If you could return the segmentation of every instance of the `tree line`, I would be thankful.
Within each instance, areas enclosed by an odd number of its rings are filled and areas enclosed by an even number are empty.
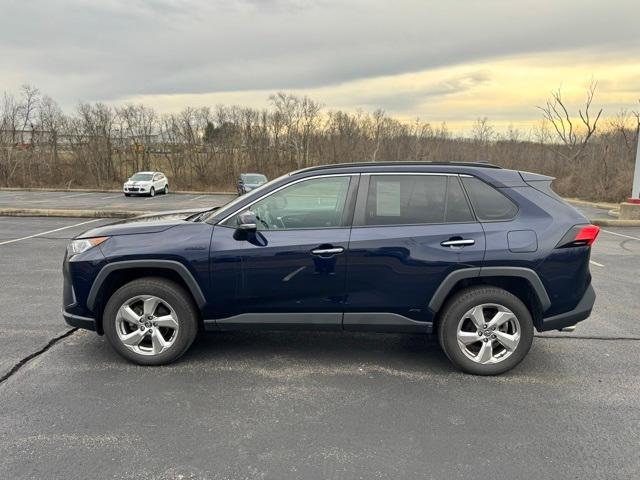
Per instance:
[[[4,94],[0,102],[0,187],[83,187],[116,188],[133,172],[143,170],[163,170],[169,177],[173,189],[232,190],[240,172],[261,172],[272,178],[292,170],[320,164],[365,161],[487,161],[504,167],[537,172],[557,177],[554,187],[561,195],[590,199],[618,201],[629,196],[640,122],[638,110],[621,110],[606,120],[593,104],[597,85],[593,82],[587,90],[585,103],[575,112],[570,112],[558,89],[540,107],[541,121],[539,126],[526,133],[512,127],[498,134],[487,118],[478,118],[468,136],[454,135],[444,123],[435,126],[418,120],[407,122],[392,118],[382,110],[349,112],[325,109],[321,104],[305,96],[277,93],[270,96],[268,109],[221,105],[214,107],[186,108],[178,113],[162,114],[144,105],[111,106],[103,103],[80,103],[72,113],[65,113],[53,99],[27,84],[18,92]]]

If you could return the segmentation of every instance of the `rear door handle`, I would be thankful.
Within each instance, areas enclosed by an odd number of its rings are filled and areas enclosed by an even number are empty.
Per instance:
[[[342,247],[333,247],[331,248],[320,248],[312,250],[311,253],[314,255],[319,255],[323,256],[328,255],[334,255],[339,254],[344,252],[344,248]]]
[[[475,240],[471,239],[456,239],[452,240],[449,240],[441,242],[441,246],[450,247],[459,247],[473,245],[475,244]]]

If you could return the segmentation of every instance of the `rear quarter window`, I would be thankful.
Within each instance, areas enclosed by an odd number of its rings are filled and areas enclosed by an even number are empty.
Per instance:
[[[495,188],[480,180],[474,177],[462,177],[462,181],[469,197],[477,217],[481,221],[498,221],[509,220],[515,217],[518,211],[518,207],[509,199]]]

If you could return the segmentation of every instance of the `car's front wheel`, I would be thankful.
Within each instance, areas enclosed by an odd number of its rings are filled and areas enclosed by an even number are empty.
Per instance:
[[[128,360],[143,365],[159,365],[173,362],[185,353],[197,335],[197,311],[188,293],[178,283],[162,278],[150,277],[135,280],[119,288],[108,301],[103,313],[103,328],[108,341],[117,352]]]
[[[169,192],[169,188],[168,184],[166,184],[163,190],[163,192],[166,196]]]
[[[465,372],[478,375],[495,375],[503,373],[516,366],[527,354],[531,346],[533,338],[533,322],[530,312],[521,300],[514,295],[500,288],[488,286],[479,286],[462,290],[453,296],[444,307],[438,323],[438,338],[441,346],[452,363]]]
[[[149,196],[152,197],[156,196],[155,195],[155,188],[153,187],[151,187],[149,192]]]

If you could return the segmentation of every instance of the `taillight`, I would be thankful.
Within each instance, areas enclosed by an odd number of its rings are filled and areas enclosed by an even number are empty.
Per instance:
[[[590,225],[585,227],[582,227],[576,235],[574,242],[584,242],[584,246],[585,245],[589,246],[593,244],[597,237],[600,231],[599,227],[595,225]]]
[[[591,246],[596,239],[600,231],[599,227],[595,225],[576,225],[569,230],[563,237],[555,248],[562,248],[584,246]]]

